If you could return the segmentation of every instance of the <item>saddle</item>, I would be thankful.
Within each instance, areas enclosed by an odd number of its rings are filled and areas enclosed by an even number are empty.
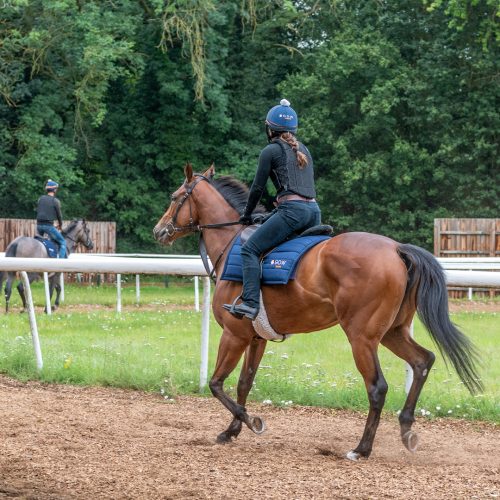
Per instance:
[[[49,258],[57,258],[59,253],[59,245],[51,239],[37,235],[34,238],[45,246]]]

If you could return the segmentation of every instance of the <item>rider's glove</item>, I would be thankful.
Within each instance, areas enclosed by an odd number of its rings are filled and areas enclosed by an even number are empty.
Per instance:
[[[253,223],[252,219],[250,215],[248,215],[244,214],[240,216],[239,223],[243,225],[250,225]]]

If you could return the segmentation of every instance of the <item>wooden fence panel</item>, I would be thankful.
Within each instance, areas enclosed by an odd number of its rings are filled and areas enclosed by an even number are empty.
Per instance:
[[[488,218],[481,219],[469,218],[442,218],[434,220],[434,254],[438,257],[496,257],[500,256],[500,219]],[[460,298],[466,296],[467,290],[460,288],[450,288],[450,296],[454,298]],[[479,295],[486,295],[493,296],[500,293],[498,290],[473,290]]]
[[[94,248],[90,251],[81,245],[76,246],[75,253],[116,253],[116,223],[107,221],[86,221],[90,231],[90,236],[94,244]],[[19,236],[27,236],[34,237],[36,229],[36,221],[28,219],[0,219],[0,252],[4,252],[9,243]],[[92,276],[86,274],[81,276],[82,281],[91,281]],[[109,274],[109,277],[100,276],[99,279],[110,281],[115,278]],[[76,276],[68,275],[68,281],[73,281]],[[63,221],[63,227],[70,223],[72,221]]]

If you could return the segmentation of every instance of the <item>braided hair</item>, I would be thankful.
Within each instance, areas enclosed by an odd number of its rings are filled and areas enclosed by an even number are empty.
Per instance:
[[[299,150],[299,143],[295,135],[290,132],[279,132],[273,131],[273,137],[272,141],[274,142],[281,139],[282,140],[291,146],[292,150],[296,153],[299,168],[303,169],[308,163],[307,157],[304,153]]]

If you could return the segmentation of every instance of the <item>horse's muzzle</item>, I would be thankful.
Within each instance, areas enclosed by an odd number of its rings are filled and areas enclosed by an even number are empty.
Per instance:
[[[153,229],[153,234],[155,239],[159,242],[164,244],[168,243],[168,239],[175,234],[175,227],[171,222],[161,227],[157,226]]]

